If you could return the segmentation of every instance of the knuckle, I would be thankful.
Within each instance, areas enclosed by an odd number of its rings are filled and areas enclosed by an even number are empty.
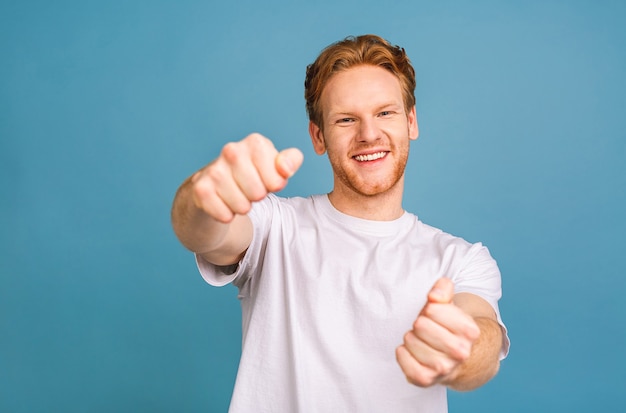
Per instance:
[[[432,385],[436,379],[436,375],[432,374],[425,370],[414,369],[406,375],[408,382],[414,385],[421,387],[426,387]]]
[[[226,162],[219,162],[219,161],[212,164],[205,168],[204,175],[205,179],[211,181],[214,186],[218,187],[221,183],[226,181],[230,177],[232,177],[232,169],[230,165]]]
[[[246,139],[250,153],[251,158],[257,162],[274,162],[275,158],[278,154],[278,152],[275,147],[272,141],[261,134],[256,133],[252,134]]]
[[[240,145],[236,142],[229,142],[222,147],[221,155],[228,163],[232,163],[236,162],[239,157],[240,149]]]
[[[248,145],[254,150],[258,150],[265,147],[269,146],[273,147],[272,142],[267,138],[259,133],[253,133],[248,135],[245,140]]]
[[[441,313],[442,308],[446,305],[445,304],[435,303],[427,303],[424,307],[422,311],[423,315],[429,318],[432,318]]]
[[[197,203],[203,204],[206,199],[211,197],[214,193],[214,189],[210,182],[206,179],[198,179],[192,187],[193,195]]]
[[[435,376],[440,377],[444,376],[450,373],[450,372],[454,367],[455,363],[450,360],[446,358],[439,358],[434,362],[432,367],[435,373]]]
[[[225,182],[228,176],[228,172],[221,168],[212,168],[205,173],[205,176],[207,178],[197,183],[203,186],[215,188],[215,189],[219,188],[221,184]]]
[[[426,317],[423,315],[421,315],[417,317],[413,324],[413,330],[415,331],[419,331],[425,328]]]
[[[471,354],[471,344],[466,341],[461,339],[454,345],[450,349],[450,356],[457,360],[463,361],[469,358]]]

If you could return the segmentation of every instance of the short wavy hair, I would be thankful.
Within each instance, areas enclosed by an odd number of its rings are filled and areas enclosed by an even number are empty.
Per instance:
[[[324,49],[313,63],[307,66],[305,82],[304,81],[305,91],[306,108],[310,121],[322,128],[323,123],[320,99],[325,86],[331,77],[337,73],[359,65],[370,65],[382,67],[392,73],[400,80],[405,108],[408,113],[415,104],[415,72],[404,49],[398,46],[394,46],[384,39],[376,35],[369,34],[359,36],[351,36],[330,45]]]

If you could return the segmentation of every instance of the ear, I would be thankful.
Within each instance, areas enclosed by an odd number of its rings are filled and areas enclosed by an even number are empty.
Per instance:
[[[320,128],[314,123],[311,120],[309,123],[309,132],[315,152],[319,155],[323,155],[326,151],[326,147],[323,134]]]
[[[419,131],[416,113],[416,109],[414,105],[407,116],[409,133],[409,137],[412,141],[417,139],[419,135]]]

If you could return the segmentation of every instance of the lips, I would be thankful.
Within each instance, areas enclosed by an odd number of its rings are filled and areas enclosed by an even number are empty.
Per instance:
[[[353,158],[358,161],[361,162],[373,161],[379,159],[380,159],[386,156],[388,152],[384,151],[380,151],[382,152],[377,152],[369,154],[355,155]]]

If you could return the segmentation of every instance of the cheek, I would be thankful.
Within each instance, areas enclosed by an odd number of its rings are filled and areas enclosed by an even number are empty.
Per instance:
[[[325,135],[322,144],[325,150],[329,152],[337,153],[341,152],[344,145],[341,143],[346,139],[340,134],[335,132]]]

